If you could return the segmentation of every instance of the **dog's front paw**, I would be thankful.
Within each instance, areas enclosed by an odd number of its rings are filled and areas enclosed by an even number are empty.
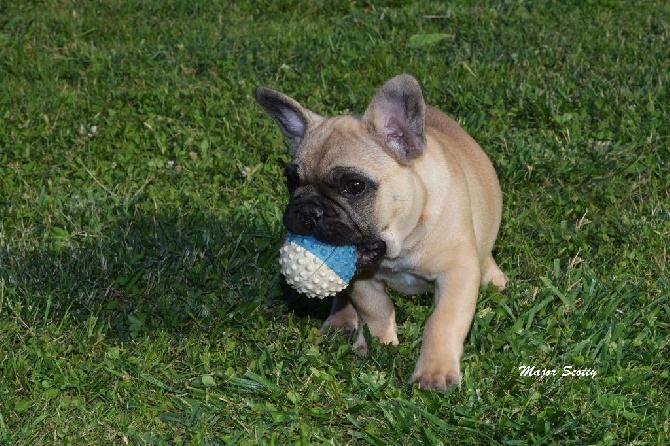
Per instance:
[[[409,384],[418,384],[420,390],[431,390],[444,391],[460,383],[460,373],[457,366],[455,368],[446,361],[424,361],[420,360],[409,380]]]

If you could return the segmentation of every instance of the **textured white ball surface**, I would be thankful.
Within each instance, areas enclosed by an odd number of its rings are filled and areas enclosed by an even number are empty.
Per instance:
[[[333,295],[347,287],[355,271],[355,255],[352,247],[348,248],[323,244],[311,238],[290,235],[280,249],[280,257],[281,271],[289,285],[298,291],[312,298],[322,298]],[[331,266],[340,271],[335,271]]]

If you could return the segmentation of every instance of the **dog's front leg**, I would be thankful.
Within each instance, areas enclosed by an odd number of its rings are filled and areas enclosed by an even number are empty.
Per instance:
[[[351,288],[351,299],[352,303],[355,308],[359,318],[359,327],[357,340],[354,344],[354,348],[364,355],[368,354],[368,347],[364,335],[363,326],[367,324],[371,335],[377,337],[381,343],[387,344],[398,345],[397,330],[395,319],[395,313],[393,303],[387,292],[383,283],[374,279],[358,279],[353,282]]]
[[[436,282],[435,301],[435,308],[425,327],[420,355],[409,383],[418,383],[420,389],[429,390],[445,390],[460,381],[460,361],[463,350],[463,344],[469,330],[474,314],[479,290],[480,278],[480,269],[475,261],[468,264],[462,264],[454,265],[445,276],[438,278]]]

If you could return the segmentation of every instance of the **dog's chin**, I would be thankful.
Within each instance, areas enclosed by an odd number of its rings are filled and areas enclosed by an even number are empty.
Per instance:
[[[356,264],[357,270],[368,270],[374,268],[379,265],[386,252],[386,243],[381,240],[377,240],[355,245],[356,249],[355,251],[357,260]]]

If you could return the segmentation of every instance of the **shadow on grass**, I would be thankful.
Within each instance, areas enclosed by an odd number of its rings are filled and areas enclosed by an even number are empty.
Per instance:
[[[213,216],[207,212],[165,208],[157,212],[123,211],[107,225],[108,229],[94,236],[71,233],[59,228],[45,228],[46,237],[32,249],[17,249],[7,245],[0,247],[0,274],[6,306],[28,326],[43,326],[47,320],[57,325],[86,320],[93,316],[107,325],[107,336],[122,340],[159,329],[185,334],[195,327],[206,329],[215,319],[225,319],[230,324],[244,324],[258,308],[267,309],[278,316],[287,310],[281,307],[282,299],[289,310],[299,317],[326,318],[330,301],[309,299],[294,292],[286,285],[280,274],[277,259],[281,236],[275,229],[245,221]]]

